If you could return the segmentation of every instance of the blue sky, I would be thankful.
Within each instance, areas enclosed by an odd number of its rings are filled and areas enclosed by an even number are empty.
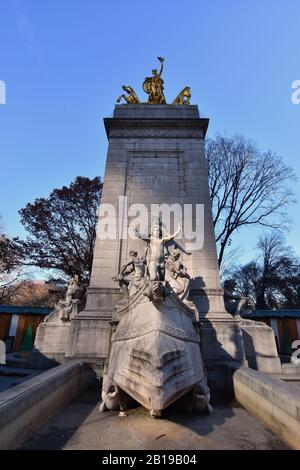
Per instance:
[[[279,154],[300,175],[299,145],[300,105],[291,104],[292,82],[300,78],[300,0],[192,0],[135,1],[69,0],[0,0],[0,80],[5,81],[7,90],[7,105],[0,105],[0,210],[6,230],[10,235],[23,235],[23,230],[19,222],[18,210],[37,197],[47,196],[52,189],[70,183],[76,175],[94,176],[103,174],[107,144],[102,118],[111,115],[122,84],[131,84],[142,97],[141,85],[143,80],[157,64],[156,56],[161,55],[166,58],[164,76],[166,97],[171,101],[186,84],[192,88],[192,104],[198,104],[202,115],[210,118],[209,137],[217,132],[240,133],[252,139],[264,150],[270,149]],[[249,259],[256,242],[257,231],[245,229],[233,240],[236,245],[244,244],[243,259]],[[288,241],[300,256],[300,233],[299,204],[289,211],[294,220],[293,230],[288,234]],[[297,184],[297,198],[300,199],[300,190]]]

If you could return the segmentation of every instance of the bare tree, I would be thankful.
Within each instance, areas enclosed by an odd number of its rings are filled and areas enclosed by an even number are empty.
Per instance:
[[[224,253],[223,259],[220,268],[220,277],[222,281],[223,281],[231,277],[232,273],[233,272],[238,268],[240,264],[240,260],[241,256],[243,253],[242,245],[237,246],[234,248],[230,247],[230,242],[227,249]]]
[[[261,270],[259,265],[256,261],[252,261],[236,269],[232,274],[232,279],[229,280],[234,282],[235,292],[239,294],[244,297],[246,297],[257,307],[257,292],[261,277]]]
[[[210,190],[217,246],[219,250],[219,265],[221,266],[226,248],[230,244],[232,235],[243,226],[258,225],[280,229],[287,227],[286,208],[290,203],[294,202],[294,193],[291,185],[296,181],[294,172],[290,167],[286,166],[280,158],[270,151],[260,152],[254,144],[242,136],[237,136],[229,138],[219,135],[215,139],[207,141],[206,152]]]
[[[11,300],[16,294],[20,288],[21,286],[20,280],[23,276],[24,275],[20,272],[16,272],[12,274],[2,273],[0,275],[0,305],[3,304],[9,304]]]
[[[19,287],[18,281],[22,275],[20,266],[21,262],[21,252],[19,248],[16,243],[15,239],[11,239],[2,233],[3,227],[1,223],[0,231],[1,229],[0,238],[0,304],[8,301],[16,292]]]
[[[285,303],[285,298],[284,294],[285,286],[295,275],[295,268],[298,269],[299,261],[295,256],[291,248],[287,246],[282,235],[279,233],[274,231],[259,238],[258,247],[260,253],[261,267],[261,277],[257,291],[257,305],[261,308],[276,308]]]
[[[300,264],[299,260],[294,254],[290,247],[286,245],[284,238],[277,230],[270,233],[266,234],[260,238],[257,246],[258,250],[258,255],[256,260],[236,269],[233,275],[236,291],[242,295],[249,298],[255,304],[257,309],[286,308],[299,308],[300,304]]]
[[[59,285],[47,281],[26,279],[15,283],[15,291],[11,293],[10,297],[6,299],[6,304],[13,305],[36,306],[54,306],[61,299],[64,294],[65,290],[65,285]]]

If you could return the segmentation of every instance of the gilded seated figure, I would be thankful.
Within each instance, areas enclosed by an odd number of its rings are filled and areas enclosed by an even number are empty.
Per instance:
[[[128,95],[122,94],[118,97],[117,102],[118,103],[120,102],[122,98],[126,101],[127,104],[139,104],[141,103],[136,93],[132,87],[123,85],[122,87],[123,89]]]
[[[191,94],[190,87],[188,87],[186,86],[177,96],[173,102],[171,103],[174,105],[189,105],[190,103]]]

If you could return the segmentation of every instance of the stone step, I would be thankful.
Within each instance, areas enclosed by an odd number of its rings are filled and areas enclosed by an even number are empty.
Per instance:
[[[300,382],[300,374],[295,375],[287,374],[266,374],[269,376],[273,378],[279,379],[284,381],[287,382]]]
[[[288,363],[290,364],[282,364],[282,370],[283,374],[288,375],[300,375],[300,364],[294,364]]]

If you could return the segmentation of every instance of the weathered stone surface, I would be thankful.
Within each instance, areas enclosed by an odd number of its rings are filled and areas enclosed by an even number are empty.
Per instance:
[[[109,323],[110,317],[104,316],[97,318],[91,318],[87,317],[79,318],[73,321],[70,328],[70,336],[67,349],[66,350],[66,358],[77,358],[90,363],[96,363],[98,358],[102,358],[107,356],[108,346],[109,346],[110,332]],[[99,312],[104,314],[107,315],[107,312]]]
[[[196,325],[196,311],[190,308],[173,290],[168,282],[163,281],[159,283],[161,297],[157,294],[157,300],[152,299],[157,286],[146,278],[138,291],[123,304],[121,302],[113,318],[113,333],[111,339],[111,346],[105,372],[102,395],[103,403],[101,409],[119,407],[122,411],[128,407],[128,400],[124,392],[150,410],[151,414],[157,416],[161,411],[187,393],[191,392],[189,399],[191,408],[199,406],[203,411],[209,409],[209,391],[203,367],[200,348],[200,339],[198,329]]]
[[[40,324],[37,330],[33,352],[29,361],[37,367],[44,362],[46,367],[47,359],[53,359],[61,363],[64,362],[69,338],[70,323],[65,323],[59,321],[55,322],[44,322]],[[39,359],[38,356],[42,356]]]
[[[241,368],[235,372],[233,376],[235,396],[239,402],[255,416],[265,423],[267,427],[276,433],[293,448],[300,450],[300,401],[298,389],[280,380],[269,377],[265,374],[248,368]]]
[[[112,327],[111,342],[103,382],[101,411],[119,408],[123,413],[132,398],[150,410],[150,415],[158,417],[164,409],[184,395],[189,410],[211,411],[209,390],[202,362],[198,325],[199,315],[193,304],[188,300],[190,283],[190,275],[181,260],[182,247],[175,245],[175,239],[182,231],[182,225],[178,224],[178,230],[171,235],[165,228],[160,217],[154,216],[150,230],[146,234],[142,234],[135,228],[135,235],[146,244],[145,256],[139,257],[137,250],[130,250],[128,261],[114,278],[119,284],[123,298],[117,303],[111,323]]]
[[[62,365],[58,366],[8,390],[0,393],[0,449],[15,449],[21,445],[32,433],[38,429],[56,412],[71,401],[79,392],[89,387],[94,379],[95,375],[92,369],[75,360]]]
[[[249,367],[267,373],[281,373],[282,371],[280,359],[278,356],[274,334],[273,329],[264,323],[250,320],[242,320],[241,323],[246,357]]]
[[[38,327],[35,340],[34,349],[30,357],[30,363],[32,367],[47,368],[49,364],[49,360],[53,360],[59,363],[64,362],[66,354],[68,350],[70,338],[70,320],[78,315],[78,313],[83,307],[83,291],[79,284],[79,280],[78,276],[74,276],[70,280],[66,291],[65,300],[60,300],[52,311]]]

